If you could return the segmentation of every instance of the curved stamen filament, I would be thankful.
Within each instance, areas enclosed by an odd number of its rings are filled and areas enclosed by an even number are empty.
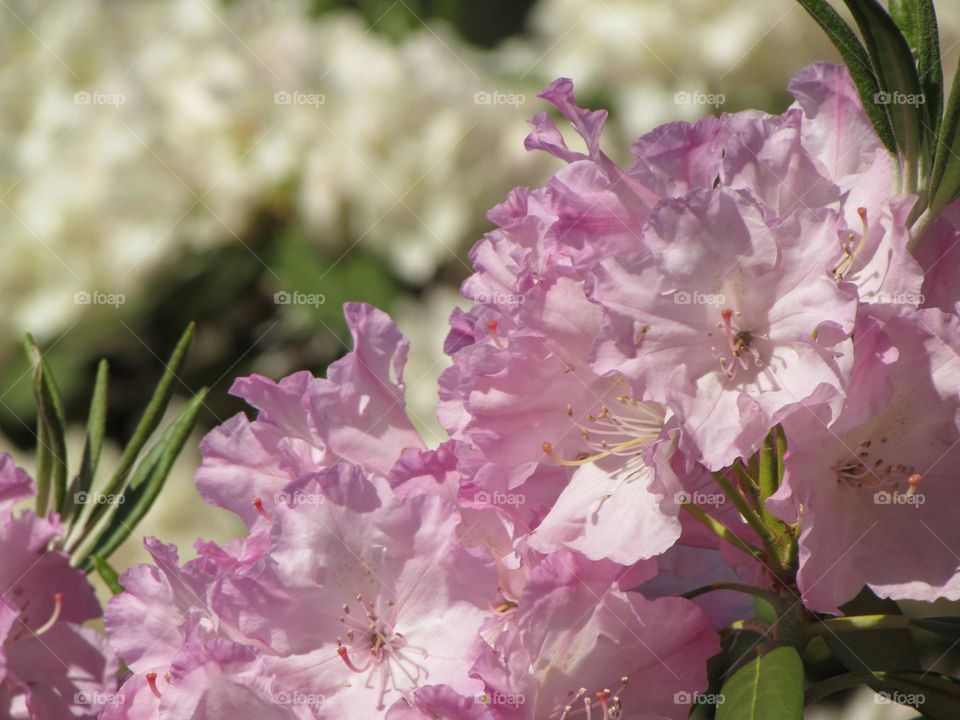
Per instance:
[[[261,499],[258,497],[253,500],[252,504],[259,514],[266,519],[271,522],[273,521],[273,517],[265,508]]]
[[[608,449],[593,455],[588,456],[574,460],[568,460],[558,457],[554,452],[552,443],[548,442],[543,443],[542,448],[546,454],[559,464],[570,467],[577,467],[593,463],[613,455],[623,454],[622,451],[632,448],[638,445],[647,444],[655,440],[658,435],[643,435],[609,447]]]
[[[498,349],[504,349],[505,345],[500,337],[498,333],[498,322],[495,320],[490,320],[487,324],[488,329],[491,338]]]
[[[866,208],[860,206],[857,211],[861,221],[861,233],[858,238],[852,231],[847,234],[847,242],[841,242],[841,248],[843,255],[831,271],[838,281],[843,280],[852,268],[857,256],[862,248],[869,231],[869,225]]]
[[[51,615],[46,622],[34,631],[34,634],[39,637],[49,631],[57,622],[61,613],[63,602],[63,597],[62,593],[54,593],[54,608]]]
[[[347,648],[344,646],[340,646],[337,650],[339,655],[350,670],[356,673],[363,673],[370,669],[375,659],[375,653],[372,652],[368,658],[366,664],[361,667],[356,666],[349,657]]]
[[[147,673],[145,677],[150,688],[155,697],[159,699],[162,697],[157,685],[157,673],[151,672],[152,673]]]

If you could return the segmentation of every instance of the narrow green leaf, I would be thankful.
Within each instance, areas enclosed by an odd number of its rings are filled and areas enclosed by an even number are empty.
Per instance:
[[[937,138],[936,149],[930,188],[930,210],[934,215],[960,195],[960,134],[958,130],[960,126],[960,67],[955,75],[940,132]]]
[[[960,642],[960,617],[938,617],[916,618],[911,618],[911,624],[916,627],[938,635],[952,643],[956,642]]]
[[[960,711],[960,681],[953,677],[930,671],[916,672],[878,673],[882,678],[885,688],[878,692],[886,701],[912,707],[918,710],[928,720],[956,720]]]
[[[921,121],[921,116],[926,117],[926,111],[919,108],[927,101],[921,89],[916,63],[909,44],[897,24],[877,0],[844,0],[859,28],[881,89],[869,100],[875,105],[885,106],[892,121],[898,151],[903,163],[904,182],[903,190],[915,193],[919,185],[919,170],[925,148],[933,147],[926,135],[926,123]]]
[[[865,631],[838,636],[829,632],[823,634],[824,639],[844,666],[851,672],[872,671],[907,671],[920,669],[920,661],[912,635],[908,629],[883,629]],[[877,597],[872,591],[865,587],[856,597],[840,608],[846,616],[880,615],[903,616],[895,601]]]
[[[942,117],[943,107],[943,73],[941,59],[938,26],[933,0],[890,0],[888,8],[891,16],[900,28],[916,56],[920,84],[926,101],[923,106],[926,116],[925,120],[931,138],[936,137]]]
[[[180,339],[165,367],[164,372],[125,449],[112,479],[105,491],[108,494],[119,494],[124,487],[127,475],[135,463],[138,456],[161,421],[173,392],[178,373],[184,361],[188,349],[193,338],[195,325],[191,323]]]
[[[91,562],[94,569],[114,595],[122,593],[126,590],[120,582],[118,573],[107,561],[96,555],[91,556]]]
[[[131,533],[153,505],[164,485],[171,469],[195,425],[207,393],[205,389],[197,393],[181,411],[156,444],[144,457],[132,475],[125,491],[114,504],[109,507],[103,518],[97,520],[94,529],[88,538],[75,552],[72,561],[76,566],[85,566],[88,572],[92,567],[87,559],[91,554],[107,559]]]
[[[33,367],[33,386],[38,418],[37,438],[38,442],[37,477],[38,488],[37,507],[38,514],[45,514],[49,508],[62,512],[66,494],[67,473],[66,424],[61,395],[48,365],[32,337],[28,333],[25,343],[28,358]]]
[[[919,28],[917,24],[918,8],[918,0],[890,0],[888,4],[888,11],[891,16],[903,33],[911,48],[916,49],[919,35]]]
[[[875,98],[881,90],[877,76],[866,51],[856,34],[844,20],[826,0],[797,0],[823,29],[840,54],[856,86],[865,110],[879,138],[891,153],[897,154],[897,147],[893,126],[887,107],[875,102]]]
[[[108,363],[104,358],[99,364],[88,415],[84,449],[79,470],[73,479],[68,489],[63,519],[68,519],[73,512],[83,516],[83,503],[78,502],[78,498],[87,496],[91,488],[98,465],[104,437],[107,411]]]
[[[724,685],[721,692],[722,702],[718,705],[717,720],[802,720],[804,697],[803,693],[804,673],[802,662],[795,648],[783,646],[775,649],[753,660],[738,670]]]
[[[85,475],[84,483],[81,489],[86,490],[90,487],[98,466],[104,438],[107,412],[107,401],[109,366],[107,360],[103,359],[99,364],[88,416],[85,446],[81,466],[81,473]]]

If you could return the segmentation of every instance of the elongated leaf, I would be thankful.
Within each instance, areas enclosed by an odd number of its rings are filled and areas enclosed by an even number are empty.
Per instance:
[[[88,416],[85,443],[80,467],[68,488],[66,502],[64,508],[64,521],[68,520],[74,512],[82,515],[83,505],[78,499],[88,496],[99,461],[105,430],[107,405],[108,363],[104,358],[99,364]]]
[[[930,211],[936,213],[957,197],[960,192],[960,129],[960,68],[958,68],[951,90],[945,114],[937,140],[935,157],[930,189]]]
[[[936,634],[952,643],[956,642],[960,642],[960,617],[950,616],[944,617],[913,618],[911,621],[912,625],[932,633]]]
[[[88,572],[94,567],[87,557],[94,555],[106,560],[129,535],[150,509],[161,491],[172,467],[194,427],[207,393],[205,389],[198,392],[183,409],[158,442],[145,456],[132,475],[126,490],[103,518],[98,520],[95,528],[88,539],[76,552],[72,560],[76,566],[85,566]]]
[[[737,671],[724,685],[722,691],[722,702],[718,705],[717,720],[803,720],[803,694],[804,672],[802,662],[796,650],[791,647],[779,647],[755,659]]]
[[[876,103],[875,99],[881,88],[875,71],[871,64],[869,56],[857,36],[851,28],[826,0],[797,0],[823,29],[840,54],[852,77],[866,112],[878,136],[890,152],[896,154],[897,148],[893,125],[887,107]]]
[[[885,105],[892,120],[898,151],[904,162],[905,191],[915,192],[919,182],[919,166],[924,148],[932,145],[925,140],[926,123],[922,122],[920,106],[925,103],[914,58],[907,40],[895,22],[877,0],[844,0],[859,27],[881,89],[872,100],[873,104]]]
[[[180,339],[165,367],[165,370],[122,455],[117,469],[110,483],[104,491],[108,494],[119,494],[122,490],[129,472],[143,448],[159,424],[170,400],[177,380],[177,375],[185,359],[187,351],[193,338],[195,325],[191,323]]]
[[[868,671],[911,671],[920,669],[920,660],[910,630],[884,629],[840,634],[825,632],[823,637],[840,662],[851,672],[856,673]],[[879,598],[866,587],[855,598],[841,607],[845,616],[878,615],[903,615],[895,601]],[[870,683],[875,690],[885,689],[878,683]]]
[[[87,421],[86,438],[80,473],[83,479],[81,490],[89,489],[99,464],[105,430],[107,411],[107,398],[109,367],[108,362],[104,358],[99,364]]]
[[[67,473],[66,424],[61,396],[49,367],[31,336],[27,335],[25,344],[28,357],[33,367],[33,387],[38,416],[37,479],[38,488],[37,503],[37,514],[45,514],[50,506],[52,489],[52,508],[62,512],[66,494]]]
[[[120,582],[118,572],[105,560],[96,555],[91,557],[91,564],[101,578],[114,595],[122,593],[125,589]]]
[[[887,701],[913,707],[931,720],[956,720],[960,712],[960,683],[957,679],[938,673],[926,671],[907,673],[881,673],[885,687],[879,694]]]
[[[926,112],[926,122],[929,129],[931,138],[936,137],[942,117],[943,107],[943,73],[940,52],[938,25],[933,0],[889,0],[889,13],[900,28],[917,57],[917,66],[921,88],[926,100],[923,107]]]

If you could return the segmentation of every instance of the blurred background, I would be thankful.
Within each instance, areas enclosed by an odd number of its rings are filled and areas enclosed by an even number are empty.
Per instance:
[[[621,161],[631,139],[661,122],[753,107],[779,113],[791,102],[785,86],[794,72],[815,59],[837,59],[824,36],[793,0],[200,0],[0,0],[0,288],[0,436],[21,463],[30,468],[36,419],[21,338],[29,330],[46,350],[76,426],[76,459],[97,359],[107,357],[111,365],[109,453],[116,458],[184,325],[196,319],[198,335],[182,377],[181,399],[202,386],[212,387],[196,438],[244,407],[227,393],[233,378],[255,372],[278,378],[300,368],[319,374],[348,348],[340,306],[346,300],[368,301],[393,314],[414,345],[406,375],[411,415],[434,445],[443,439],[432,413],[446,321],[467,271],[466,252],[490,225],[484,214],[514,186],[538,184],[558,168],[558,160],[522,149],[528,119],[545,107],[535,94],[558,75],[575,78],[580,104],[610,109],[605,149]],[[161,501],[113,561],[120,569],[144,559],[141,536],[153,534],[180,545],[185,556],[197,534],[218,541],[239,533],[228,517],[205,507],[191,484],[198,456],[195,441],[184,453]],[[960,8],[939,2],[945,67],[957,66]],[[892,718],[899,711],[869,707]]]

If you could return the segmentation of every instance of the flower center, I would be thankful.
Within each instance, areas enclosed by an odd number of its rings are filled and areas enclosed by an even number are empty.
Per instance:
[[[857,211],[861,221],[861,232],[859,236],[852,231],[848,232],[845,239],[840,238],[841,257],[832,270],[832,274],[837,282],[844,280],[851,270],[867,236],[869,228],[866,208],[860,206]]]
[[[580,452],[574,460],[557,457],[551,442],[543,442],[542,448],[546,454],[560,464],[568,466],[578,466],[592,463],[610,456],[620,456],[630,459],[639,456],[641,448],[655,441],[660,435],[664,420],[664,410],[659,404],[639,402],[627,395],[618,395],[615,405],[602,404],[596,414],[590,413],[578,417],[572,403],[566,404],[566,413],[574,422],[574,427],[578,429],[581,438],[590,452]]]
[[[346,629],[345,637],[337,637],[337,653],[352,672],[367,675],[363,687],[378,689],[378,709],[384,708],[384,696],[390,688],[406,696],[420,684],[421,678],[427,675],[425,668],[417,660],[428,657],[426,650],[412,646],[403,635],[395,629],[397,613],[394,601],[365,601],[361,593],[353,598],[360,611],[351,610],[351,603],[343,603],[340,621]],[[386,605],[386,612],[380,611],[380,605]]]
[[[622,701],[620,695],[627,686],[629,678],[623,675],[620,679],[620,686],[615,693],[608,689],[604,689],[596,692],[591,695],[586,688],[580,688],[563,708],[558,720],[616,720],[623,717]]]
[[[882,455],[882,445],[886,444],[888,438],[882,437],[876,445],[871,439],[860,441],[855,455],[849,456],[836,463],[833,468],[837,476],[837,481],[853,488],[866,487],[873,490],[882,489],[898,490],[906,485],[908,494],[913,494],[922,479],[922,475],[916,472],[914,466],[891,462]]]
[[[722,331],[726,342],[725,347],[719,349],[715,344],[710,347],[711,352],[717,357],[722,371],[730,381],[736,379],[739,371],[748,369],[752,366],[762,368],[765,364],[755,345],[756,339],[768,339],[767,334],[758,334],[753,331],[739,326],[738,318],[743,315],[739,312],[735,312],[728,308],[724,308],[721,312],[722,321],[717,324],[717,328]]]

